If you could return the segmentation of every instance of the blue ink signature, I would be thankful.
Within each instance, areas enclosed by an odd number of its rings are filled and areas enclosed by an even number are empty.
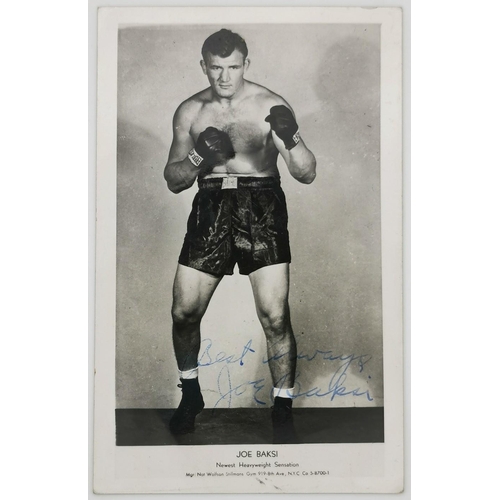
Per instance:
[[[368,390],[362,392],[359,387],[350,391],[343,385],[347,378],[346,372],[348,365],[341,371],[340,367],[332,376],[328,385],[328,389],[324,392],[321,392],[325,390],[317,387],[302,392],[301,388],[301,384],[298,380],[300,374],[297,374],[295,380],[295,393],[293,397],[294,399],[300,397],[325,397],[331,394],[330,401],[333,401],[336,396],[346,396],[350,395],[355,396],[365,396],[368,401],[374,401]]]
[[[322,360],[331,361],[337,361],[346,362],[347,367],[351,365],[354,361],[357,361],[359,372],[362,372],[366,363],[372,359],[372,355],[362,355],[356,356],[352,354],[350,355],[334,355],[332,350],[325,351],[321,350],[316,350],[313,354],[303,353],[297,353],[297,360],[312,361],[317,358]],[[266,364],[273,360],[277,360],[289,354],[289,351],[282,351],[263,359],[263,363]]]
[[[202,342],[202,347],[200,347],[201,354],[198,360],[198,366],[209,366],[218,363],[227,363],[225,364],[239,363],[240,367],[244,365],[244,361],[245,356],[249,353],[255,353],[255,350],[251,348],[252,340],[250,339],[243,348],[241,353],[239,357],[235,357],[235,355],[228,355],[223,351],[215,355],[215,360],[211,355],[210,351],[212,347],[212,339],[204,339]],[[203,344],[207,345],[203,348]]]
[[[297,353],[297,359],[309,362],[316,360],[331,361],[340,363],[330,379],[326,389],[315,387],[304,390],[300,381],[300,372],[296,373],[294,399],[301,397],[317,397],[324,398],[328,396],[331,401],[340,396],[354,396],[359,397],[363,396],[369,401],[374,401],[368,390],[363,391],[360,387],[349,390],[345,385],[348,377],[347,371],[351,365],[356,366],[361,374],[364,370],[366,364],[372,359],[372,355],[335,355],[332,350],[316,350],[311,353]],[[263,397],[258,393],[265,388],[265,378],[245,382],[233,387],[229,365],[236,364],[243,367],[245,357],[256,352],[251,348],[252,343],[251,339],[245,344],[239,356],[233,354],[229,355],[222,351],[213,356],[211,352],[213,344],[211,339],[204,339],[204,349],[200,349],[199,366],[208,366],[220,363],[224,363],[217,377],[217,383],[219,398],[215,404],[214,408],[224,401],[230,409],[234,397],[242,396],[248,390],[253,391],[253,400],[260,405],[267,404],[258,397]],[[280,352],[262,360],[262,364],[267,364],[272,360],[276,360],[288,354],[288,352]],[[277,386],[283,385],[289,374],[278,381]]]
[[[221,401],[227,401],[228,405],[231,409],[232,395],[239,396],[245,393],[248,388],[253,388],[254,391],[253,396],[255,402],[262,405],[266,404],[265,402],[258,399],[257,394],[264,388],[265,380],[264,378],[243,383],[233,388],[232,386],[230,372],[227,365],[220,370],[217,380],[217,384],[220,397],[214,405],[215,409]]]

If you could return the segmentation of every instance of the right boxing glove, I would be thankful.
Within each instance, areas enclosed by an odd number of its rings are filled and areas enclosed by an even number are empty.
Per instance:
[[[213,127],[207,127],[199,136],[195,146],[188,154],[188,158],[193,164],[201,169],[205,169],[223,164],[229,160],[235,157],[235,152],[232,145],[231,140],[227,133],[219,130]]]

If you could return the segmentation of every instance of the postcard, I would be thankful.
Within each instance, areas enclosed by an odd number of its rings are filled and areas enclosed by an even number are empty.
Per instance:
[[[395,493],[404,490],[403,459],[402,114],[402,12],[401,8],[273,7],[100,7],[98,14],[96,284],[94,458],[94,492],[101,493]]]

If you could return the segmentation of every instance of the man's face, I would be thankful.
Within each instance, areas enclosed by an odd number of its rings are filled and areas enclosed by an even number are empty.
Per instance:
[[[224,58],[208,53],[206,57],[206,61],[202,60],[201,65],[204,72],[207,76],[211,86],[214,91],[219,97],[230,98],[234,96],[243,83],[243,76],[249,64],[249,60],[244,58],[242,53],[235,49],[230,56]]]

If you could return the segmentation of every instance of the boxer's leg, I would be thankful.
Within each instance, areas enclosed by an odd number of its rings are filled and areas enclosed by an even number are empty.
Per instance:
[[[221,279],[211,275],[183,265],[179,264],[177,270],[174,282],[172,311],[173,329],[172,327],[174,349],[178,367],[182,371],[187,371],[197,367],[197,358],[200,346],[200,323],[215,290]]]
[[[258,316],[266,336],[268,359],[274,388],[292,388],[294,384],[297,352],[295,339],[292,329],[288,302],[289,282],[289,263],[281,263],[260,268],[249,275],[253,291]]]
[[[288,302],[289,282],[289,263],[282,263],[263,267],[255,271],[249,275],[255,299],[258,316],[265,333],[267,345],[268,360],[273,382],[273,391],[274,403],[272,409],[272,419],[275,432],[274,443],[290,443],[297,442],[292,419],[292,391],[285,391],[294,387],[297,353],[296,342],[292,329]]]
[[[178,367],[181,372],[182,399],[169,424],[170,430],[175,434],[184,434],[194,430],[195,416],[203,410],[204,404],[197,374],[197,361],[200,345],[200,323],[212,296],[221,278],[179,264],[174,282],[172,313],[173,325],[172,329],[174,349]]]

